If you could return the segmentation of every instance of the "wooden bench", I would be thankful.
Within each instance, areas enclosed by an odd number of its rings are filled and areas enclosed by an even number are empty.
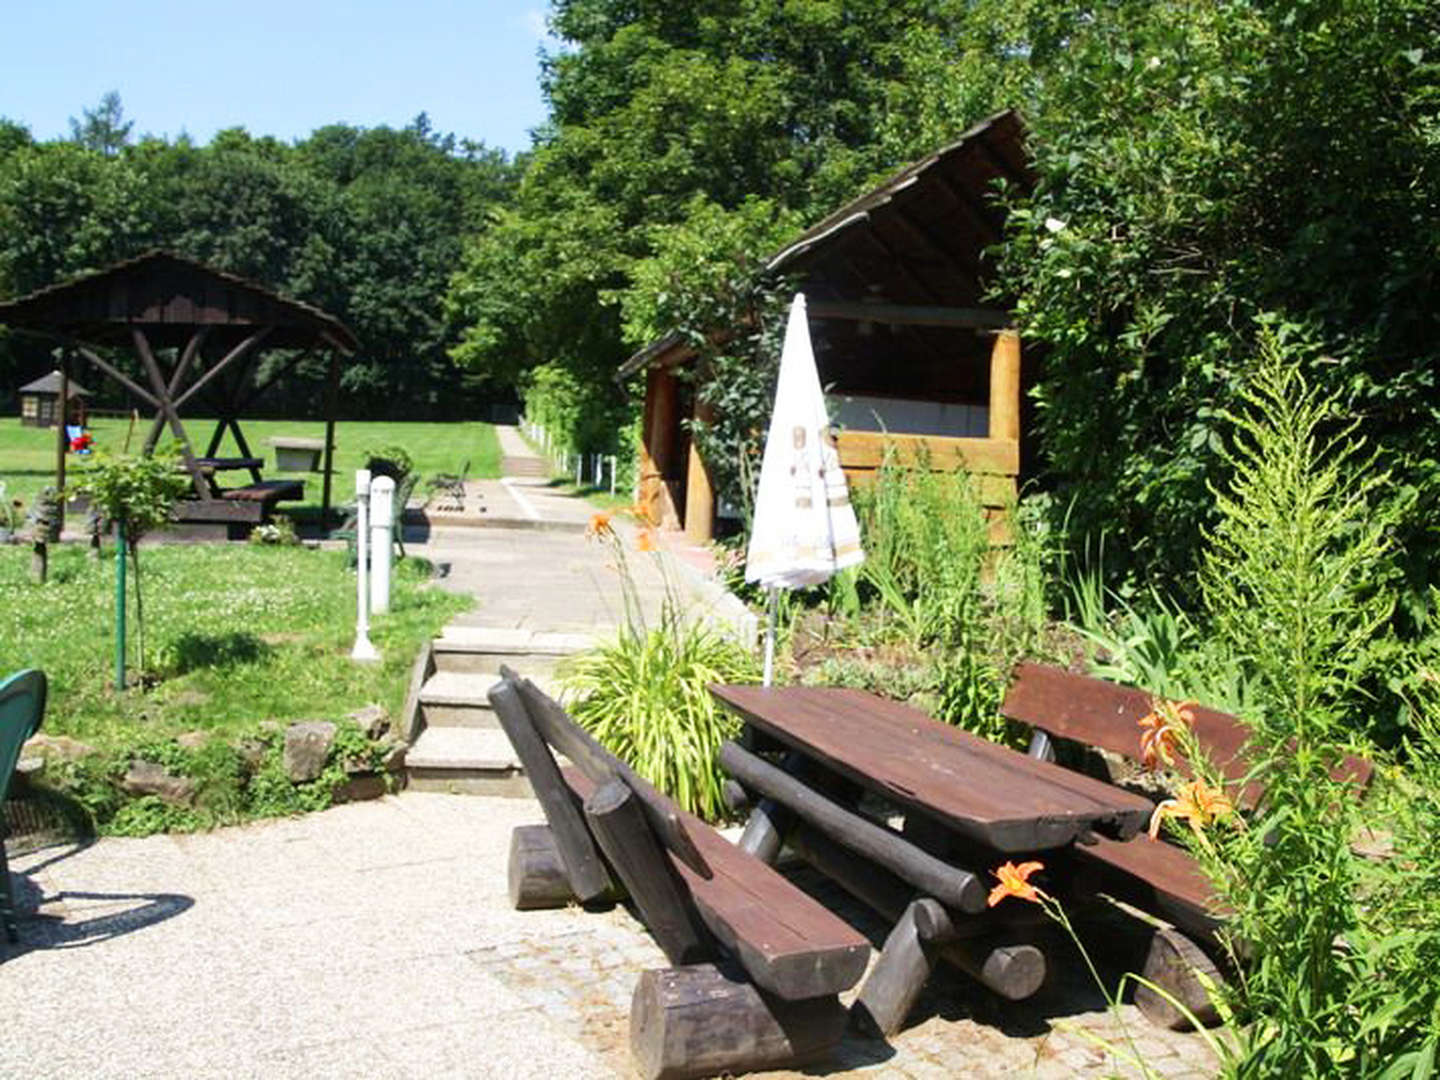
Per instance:
[[[1184,848],[1142,834],[1125,842],[1098,836],[1092,842],[1072,849],[1078,881],[1092,883],[1076,892],[1106,892],[1159,917],[1141,973],[1162,986],[1208,1023],[1216,1017],[1197,970],[1208,979],[1224,981],[1213,961],[1215,934],[1226,913],[1217,906],[1210,879]],[[1140,760],[1140,719],[1152,711],[1152,694],[1042,664],[1026,663],[1016,666],[1011,686],[1000,709],[1003,716],[1032,727],[1031,756],[1054,757],[1052,738],[1102,750],[1134,762]],[[1245,751],[1250,729],[1237,717],[1194,704],[1190,729],[1232,789],[1231,795],[1242,809],[1255,806],[1264,787],[1253,777]],[[1135,1001],[1154,1022],[1173,1027],[1184,1027],[1184,1016],[1161,997],[1141,986]],[[1372,775],[1372,763],[1348,756],[1335,772],[1362,792]],[[1185,763],[1176,761],[1176,768],[1189,775]]]
[[[675,968],[643,972],[631,1006],[631,1046],[641,1074],[651,1078],[679,1078],[792,1066],[826,1056],[841,1039],[848,1015],[836,996],[857,984],[869,960],[869,943],[862,935],[762,861],[732,845],[701,820],[687,814],[579,727],[552,698],[506,667],[488,694],[541,805],[548,825],[521,827],[512,837],[508,882],[513,905],[521,909],[556,906],[575,900],[594,904],[627,897]],[[571,764],[562,770],[557,753]]]

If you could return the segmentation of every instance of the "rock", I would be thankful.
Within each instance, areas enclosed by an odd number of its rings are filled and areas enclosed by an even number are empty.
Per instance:
[[[356,723],[365,737],[371,740],[376,740],[389,729],[388,714],[384,707],[378,704],[370,704],[361,709],[348,714],[348,718]]]
[[[200,749],[210,741],[211,733],[204,731],[191,731],[176,736],[175,742],[182,748],[190,750]]]
[[[313,780],[323,771],[336,734],[336,724],[326,721],[309,721],[293,724],[286,730],[283,755],[284,768],[291,781],[297,783]]]
[[[56,760],[63,762],[75,761],[96,752],[94,747],[66,736],[51,736],[44,734],[35,734],[23,745],[22,752],[26,757],[38,756],[47,761]]]
[[[263,766],[268,750],[266,743],[255,739],[241,739],[235,748],[245,765],[247,772],[254,774]]]
[[[336,803],[370,800],[382,797],[387,793],[386,779],[383,775],[372,773],[365,773],[352,776],[344,782],[336,786],[332,792],[332,799]]]
[[[196,787],[194,779],[172,776],[161,765],[141,759],[132,760],[129,770],[121,782],[121,788],[129,794],[137,796],[154,795],[173,805],[187,806],[193,803]]]
[[[390,745],[381,763],[381,767],[385,772],[398,773],[404,769],[408,745],[401,741],[395,741]]]

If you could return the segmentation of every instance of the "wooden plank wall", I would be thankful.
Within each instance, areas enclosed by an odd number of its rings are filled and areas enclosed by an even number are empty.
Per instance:
[[[865,488],[873,484],[888,449],[897,465],[911,466],[928,461],[931,470],[947,472],[963,467],[970,472],[972,485],[991,525],[991,541],[1000,544],[1008,543],[1009,533],[1004,517],[1006,509],[1016,499],[1019,468],[1019,439],[944,437],[846,430],[838,434],[837,447],[842,467],[852,488]]]

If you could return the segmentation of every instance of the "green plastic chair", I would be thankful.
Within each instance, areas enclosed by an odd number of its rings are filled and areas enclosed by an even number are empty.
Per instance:
[[[0,804],[5,800],[24,742],[40,728],[46,702],[47,682],[44,673],[38,670],[23,670],[0,684]],[[6,832],[3,815],[0,815],[0,920],[10,943],[18,942],[16,914],[4,844]]]

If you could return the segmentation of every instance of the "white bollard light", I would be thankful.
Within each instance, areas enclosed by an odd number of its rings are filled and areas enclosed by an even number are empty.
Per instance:
[[[577,453],[576,458],[576,472],[575,483],[577,487],[581,486],[583,481],[584,457],[584,453]]]
[[[360,661],[372,661],[381,658],[369,638],[368,598],[368,508],[371,478],[368,470],[361,469],[356,471],[356,490],[357,506],[356,529],[357,583],[357,613],[356,636],[351,655],[352,659]]]
[[[394,490],[394,479],[381,475],[371,482],[371,522],[370,526],[372,558],[370,589],[370,606],[372,614],[381,614],[389,611],[392,538],[392,517]]]
[[[616,455],[611,454],[609,459],[610,475],[610,493],[612,497],[616,495]]]

